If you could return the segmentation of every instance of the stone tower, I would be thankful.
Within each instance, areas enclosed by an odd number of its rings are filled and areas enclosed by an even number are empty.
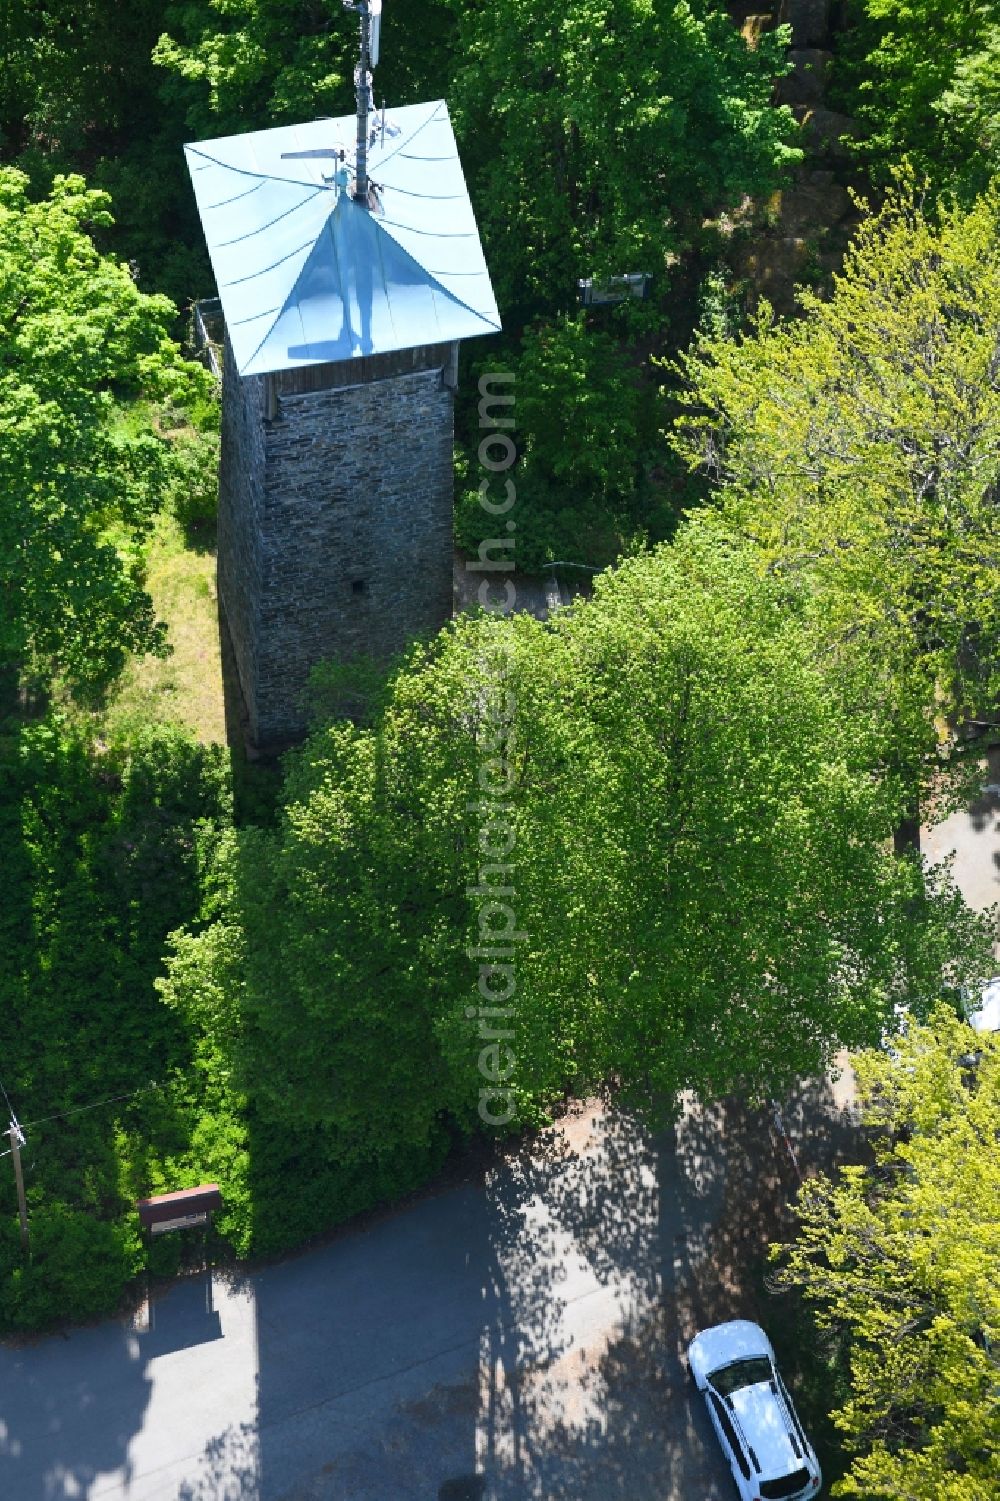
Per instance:
[[[499,318],[446,107],[441,101],[376,115],[359,89],[359,115],[191,144],[185,149],[226,322],[218,551],[219,594],[233,646],[253,743],[265,747],[289,742],[305,730],[305,691],[310,671],[320,660],[398,653],[416,633],[437,629],[450,615],[452,598],[453,406],[459,340],[500,330]]]

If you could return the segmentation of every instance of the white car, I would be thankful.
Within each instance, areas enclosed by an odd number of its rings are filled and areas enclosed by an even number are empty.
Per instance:
[[[776,1366],[773,1348],[759,1324],[737,1319],[700,1332],[688,1346],[689,1369],[696,1386],[704,1394],[710,1416],[731,1469],[742,1501],[809,1501],[819,1493],[822,1478],[816,1455],[806,1436]]]

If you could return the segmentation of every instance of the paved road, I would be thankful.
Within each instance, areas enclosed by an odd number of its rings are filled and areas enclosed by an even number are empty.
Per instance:
[[[953,859],[956,883],[970,906],[982,910],[1000,902],[1000,747],[995,747],[982,765],[983,784],[981,792],[967,808],[956,812],[933,828],[922,830],[920,847],[929,861],[938,862],[949,857]],[[1000,961],[1000,944],[996,954]]]
[[[628,1118],[590,1105],[483,1181],[460,1186],[239,1281],[186,1281],[153,1303],[152,1327],[113,1322],[20,1347],[0,1349],[0,1498],[10,1501],[430,1501],[731,1501],[732,1490],[700,1406],[692,1403],[677,1354],[698,1322],[748,1310],[741,1275],[774,1217],[768,1194],[785,1201],[793,1182],[764,1121],[729,1105],[687,1112],[678,1127],[653,1141]],[[831,1142],[843,1121],[824,1084],[802,1098],[800,1128]]]
[[[651,1140],[626,1116],[588,1107],[492,1174],[342,1235],[324,1247],[238,1280],[186,1281],[157,1300],[145,1325],[112,1322],[16,1348],[0,1347],[0,1501],[410,1501],[732,1501],[732,1488],[701,1410],[685,1387],[678,1353],[695,1328],[720,1318],[756,1312],[747,1273],[782,1217],[793,1183],[790,1164],[764,1121],[730,1102],[708,1109],[688,1108],[675,1130]],[[924,839],[931,857],[955,853],[958,882],[978,906],[1000,896],[1000,794],[988,793]],[[854,1149],[849,1078],[805,1086],[786,1114],[804,1160],[828,1164]]]

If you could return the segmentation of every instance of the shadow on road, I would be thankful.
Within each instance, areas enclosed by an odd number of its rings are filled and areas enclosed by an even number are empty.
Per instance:
[[[551,1501],[730,1497],[731,1487],[700,1399],[687,1384],[681,1353],[698,1327],[740,1315],[772,1323],[775,1309],[760,1277],[768,1243],[793,1231],[790,1203],[798,1180],[767,1113],[725,1100],[704,1108],[690,1103],[676,1127],[650,1140],[629,1116],[611,1109],[591,1117],[591,1139],[567,1162],[554,1150],[544,1159],[520,1163],[499,1194],[493,1247],[497,1273],[490,1359],[481,1401],[477,1459],[497,1501],[520,1497]],[[856,1159],[865,1149],[850,1113],[839,1109],[825,1080],[803,1086],[784,1113],[804,1173]]]
[[[152,1387],[136,1339],[123,1328],[104,1325],[0,1351],[0,1495],[21,1501],[55,1501],[64,1498],[90,1498],[97,1478],[118,1471],[126,1484],[131,1474],[129,1447],[132,1436],[142,1427]]]
[[[591,1103],[474,1181],[337,1235],[327,1245],[243,1277],[214,1276],[211,1302],[198,1278],[174,1287],[157,1303],[148,1334],[110,1324],[1,1354],[0,1495],[38,1501],[455,1501],[729,1501],[733,1490],[702,1406],[686,1382],[681,1352],[696,1327],[740,1314],[769,1324],[775,1308],[759,1276],[766,1244],[790,1231],[795,1172],[765,1113],[726,1100],[704,1108],[689,1102],[676,1126],[651,1137],[627,1111]],[[805,1086],[784,1111],[803,1171],[858,1157],[864,1143],[824,1082]]]

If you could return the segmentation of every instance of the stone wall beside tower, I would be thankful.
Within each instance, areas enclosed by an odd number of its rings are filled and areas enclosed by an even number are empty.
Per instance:
[[[219,593],[232,644],[253,742],[257,747],[276,747],[300,737],[306,728],[306,689],[311,668],[325,659],[345,660],[364,652],[385,659],[401,651],[414,636],[440,628],[452,611],[453,501],[453,389],[457,346],[440,345],[264,376],[239,377],[227,339],[224,365],[218,552]]]

